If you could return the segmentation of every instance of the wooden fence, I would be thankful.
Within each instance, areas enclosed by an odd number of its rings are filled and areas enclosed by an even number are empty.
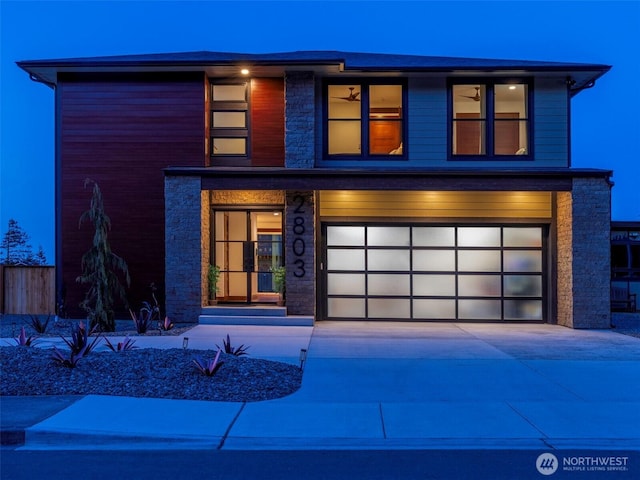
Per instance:
[[[55,314],[56,299],[55,294],[55,267],[49,266],[0,266],[0,312],[6,314]]]

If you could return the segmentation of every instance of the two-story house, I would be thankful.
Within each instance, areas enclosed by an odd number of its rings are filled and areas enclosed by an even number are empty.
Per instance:
[[[205,52],[26,61],[17,63],[35,79],[55,90],[56,159],[56,259],[59,291],[65,292],[68,309],[78,304],[84,293],[74,281],[92,232],[78,229],[78,219],[90,199],[82,183],[87,176],[100,184],[113,225],[112,248],[127,260],[133,280],[131,301],[143,301],[151,281],[164,286],[167,314],[176,321],[197,322],[207,302],[209,265],[220,266],[219,305],[275,304],[273,269],[284,264],[286,271],[286,312],[319,320],[474,321],[549,322],[579,328],[609,328],[610,242],[610,171],[571,168],[570,129],[571,99],[609,70],[605,65],[316,51],[267,54]]]

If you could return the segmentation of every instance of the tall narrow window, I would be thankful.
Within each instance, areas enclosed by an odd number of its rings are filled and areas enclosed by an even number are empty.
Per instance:
[[[360,82],[351,84],[327,85],[327,142],[326,153],[330,156],[341,156],[365,158],[404,156],[404,86],[400,84],[384,84]]]
[[[248,110],[247,87],[246,83],[238,84],[212,84],[211,121],[211,157],[246,157],[248,153]]]
[[[527,84],[480,84],[467,83],[452,85],[452,105],[451,152],[453,156],[525,156],[530,154],[529,135],[529,90]]]

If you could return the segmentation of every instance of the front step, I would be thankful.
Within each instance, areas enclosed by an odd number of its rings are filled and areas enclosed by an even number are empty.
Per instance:
[[[232,316],[236,317],[241,316],[274,316],[283,317],[287,315],[287,308],[283,306],[266,306],[262,305],[235,306],[228,306],[206,306],[202,308],[201,315],[228,316]]]
[[[204,325],[251,325],[274,326],[314,326],[314,316],[287,315],[287,311],[286,307],[271,306],[210,306],[208,307],[203,307],[199,320],[199,324]]]

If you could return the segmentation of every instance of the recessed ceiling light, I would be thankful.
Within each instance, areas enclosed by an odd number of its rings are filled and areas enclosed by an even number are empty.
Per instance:
[[[516,86],[512,85],[510,85],[509,88],[509,90],[515,90],[516,88]]]
[[[245,68],[241,69],[241,74],[246,75],[250,74],[249,73],[249,70]]]

